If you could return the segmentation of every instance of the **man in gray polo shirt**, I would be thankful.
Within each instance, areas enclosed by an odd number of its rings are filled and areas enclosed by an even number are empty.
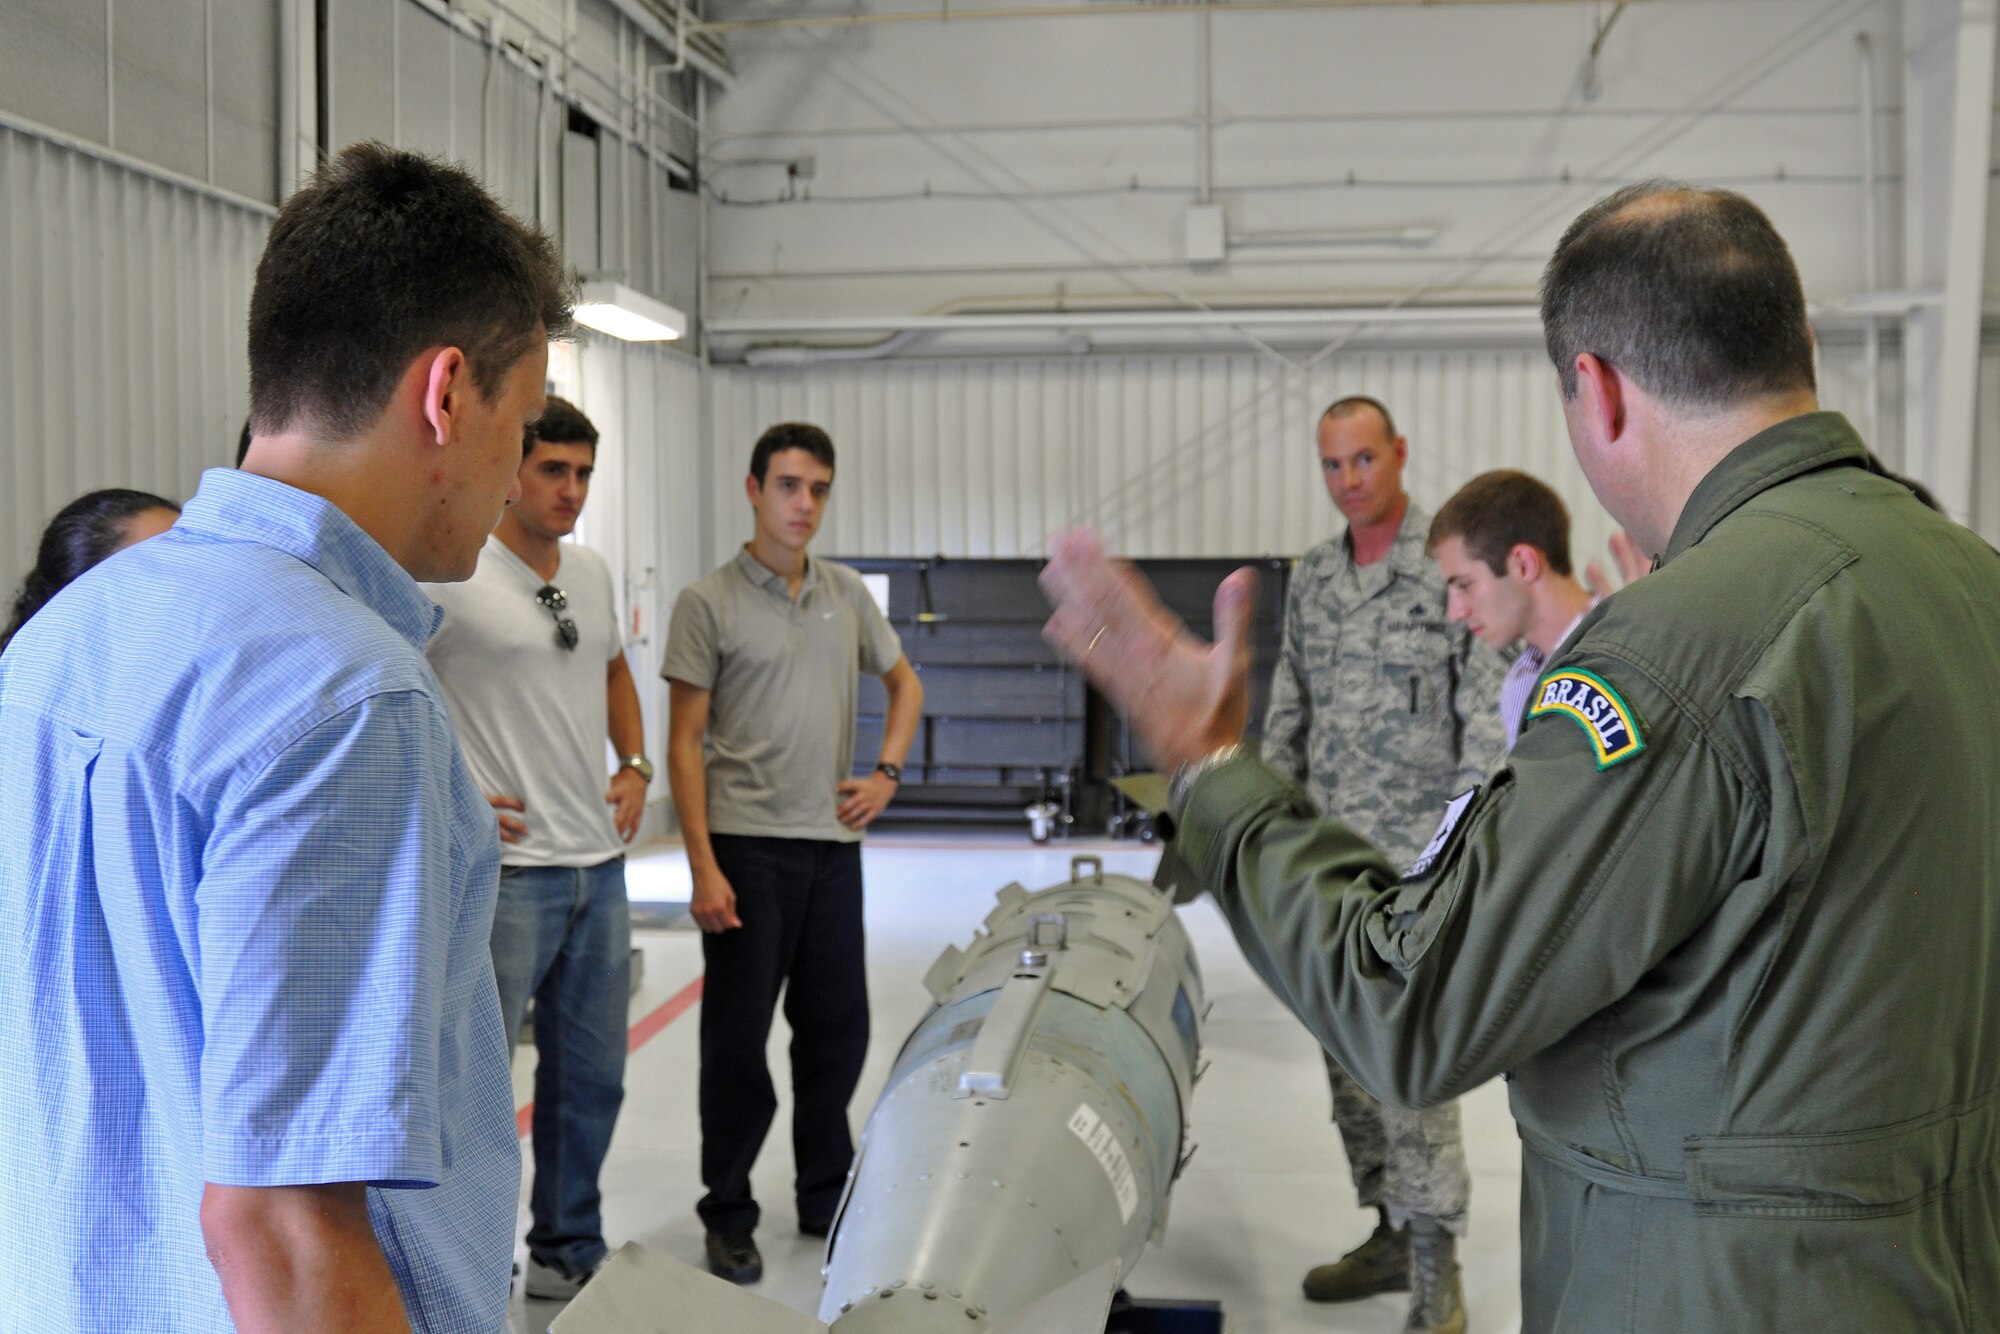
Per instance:
[[[753,452],[745,490],[755,517],[754,537],[731,561],[682,592],[673,614],[663,670],[670,686],[669,777],[694,880],[692,915],[702,930],[706,971],[701,1021],[699,1090],[707,1261],[713,1273],[743,1284],[760,1279],[763,1265],[752,1235],[760,1217],[749,1176],[777,1108],[765,1050],[780,992],[791,1031],[796,1216],[802,1233],[825,1236],[854,1153],[846,1111],[865,1059],[868,1031],[862,932],[861,833],[893,797],[921,712],[922,688],[893,631],[855,570],[805,553],[822,519],[834,476],[833,443],[819,427],[790,422],[764,432]],[[866,778],[853,778],[858,671],[881,677],[889,706],[878,762]]]

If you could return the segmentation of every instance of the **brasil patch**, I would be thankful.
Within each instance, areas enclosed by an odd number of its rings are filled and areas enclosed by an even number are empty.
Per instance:
[[[1530,719],[1550,713],[1561,713],[1574,719],[1589,736],[1600,771],[1639,753],[1645,746],[1632,711],[1610,685],[1590,672],[1566,668],[1544,677],[1537,688],[1536,701],[1527,713]]]

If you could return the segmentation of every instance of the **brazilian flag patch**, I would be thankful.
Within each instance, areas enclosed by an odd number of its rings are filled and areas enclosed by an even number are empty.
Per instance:
[[[1545,676],[1538,686],[1536,699],[1527,716],[1532,719],[1551,713],[1564,714],[1578,723],[1589,737],[1600,771],[1638,754],[1645,746],[1632,711],[1610,685],[1590,672],[1577,669],[1564,669]]]

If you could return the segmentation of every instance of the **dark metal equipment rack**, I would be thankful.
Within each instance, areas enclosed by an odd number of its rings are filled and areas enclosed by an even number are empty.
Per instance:
[[[1027,807],[1044,804],[1044,831],[1061,835],[1073,830],[1149,837],[1151,823],[1110,786],[1111,778],[1149,768],[1122,720],[1040,637],[1049,609],[1036,581],[1042,562],[1023,559],[934,558],[842,558],[862,573],[889,577],[889,618],[925,688],[924,715],[905,765],[902,791],[878,821],[878,827],[986,827],[1027,831]],[[1247,563],[1258,567],[1260,576],[1253,636],[1253,735],[1261,723],[1271,665],[1276,661],[1289,560],[1164,559],[1137,562],[1165,600],[1197,633],[1208,635],[1213,591],[1225,575]],[[861,683],[855,756],[857,773],[867,773],[878,754],[887,700],[879,681],[864,676]]]

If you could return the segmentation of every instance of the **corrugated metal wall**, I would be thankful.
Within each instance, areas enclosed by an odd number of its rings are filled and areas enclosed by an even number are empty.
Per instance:
[[[544,98],[541,83],[498,52],[407,0],[348,0],[327,10],[329,142],[337,146],[372,138],[464,162],[512,211],[554,230],[560,220],[557,157],[565,108]]]
[[[1603,552],[1612,527],[1572,458],[1547,358],[1538,347],[1380,352],[1346,356],[1305,374],[1253,355],[850,363],[781,372],[722,366],[713,373],[717,560],[747,525],[739,484],[754,438],[772,422],[802,418],[826,426],[842,451],[841,481],[819,545],[830,553],[878,555],[1032,556],[1059,526],[1087,519],[1134,557],[1296,554],[1340,526],[1318,478],[1312,430],[1323,405],[1344,393],[1369,393],[1389,404],[1412,447],[1406,482],[1419,502],[1432,508],[1475,473],[1494,467],[1522,468],[1556,485],[1573,511],[1575,550],[1586,560]],[[1989,349],[1982,431],[1981,522],[1991,538],[2000,519],[2000,351]],[[1837,342],[1821,352],[1822,392],[1826,404],[1866,423],[1863,365],[1856,346]],[[1894,357],[1886,357],[1878,450],[1893,463],[1900,455]]]
[[[1346,392],[1372,393],[1390,405],[1412,446],[1407,481],[1415,498],[1432,508],[1464,479],[1489,466],[1519,466],[1552,481],[1575,509],[1578,542],[1596,551],[1610,530],[1571,458],[1546,360],[1538,350],[1519,347],[1480,351],[1362,353],[1304,374],[1251,355],[922,362],[833,366],[786,373],[717,368],[714,410],[718,514],[741,512],[740,481],[752,442],[773,421],[803,418],[825,425],[844,454],[835,498],[820,545],[829,552],[876,555],[1033,556],[1056,527],[1087,519],[1134,557],[1294,554],[1338,529],[1319,477],[1312,430],[1324,404]],[[725,522],[719,541],[739,540]]]
[[[0,588],[17,587],[48,517],[82,492],[106,486],[135,486],[178,499],[191,494],[203,467],[230,464],[247,403],[244,325],[252,277],[268,221],[265,215],[0,127],[0,312],[0,405],[6,485],[0,487]]]
[[[601,432],[592,494],[578,537],[606,557],[625,610],[628,658],[639,681],[650,754],[664,755],[664,697],[657,680],[668,617],[678,591],[706,571],[702,534],[705,488],[689,481],[703,473],[700,426],[703,369],[695,359],[658,344],[626,344],[594,334],[581,339],[578,403]],[[666,786],[658,784],[654,796],[664,798]]]
[[[561,238],[566,258],[582,271],[615,273],[630,285],[687,309],[694,305],[696,195],[673,187],[668,167],[637,144],[632,125],[602,124],[591,134],[566,133],[571,108],[515,56],[442,18],[433,8],[407,0],[349,0],[329,8],[327,33],[329,141],[338,145],[373,138],[463,162],[513,210]],[[616,79],[587,79],[580,64],[570,77],[615,98]],[[659,140],[673,137],[657,122],[647,122]]]

